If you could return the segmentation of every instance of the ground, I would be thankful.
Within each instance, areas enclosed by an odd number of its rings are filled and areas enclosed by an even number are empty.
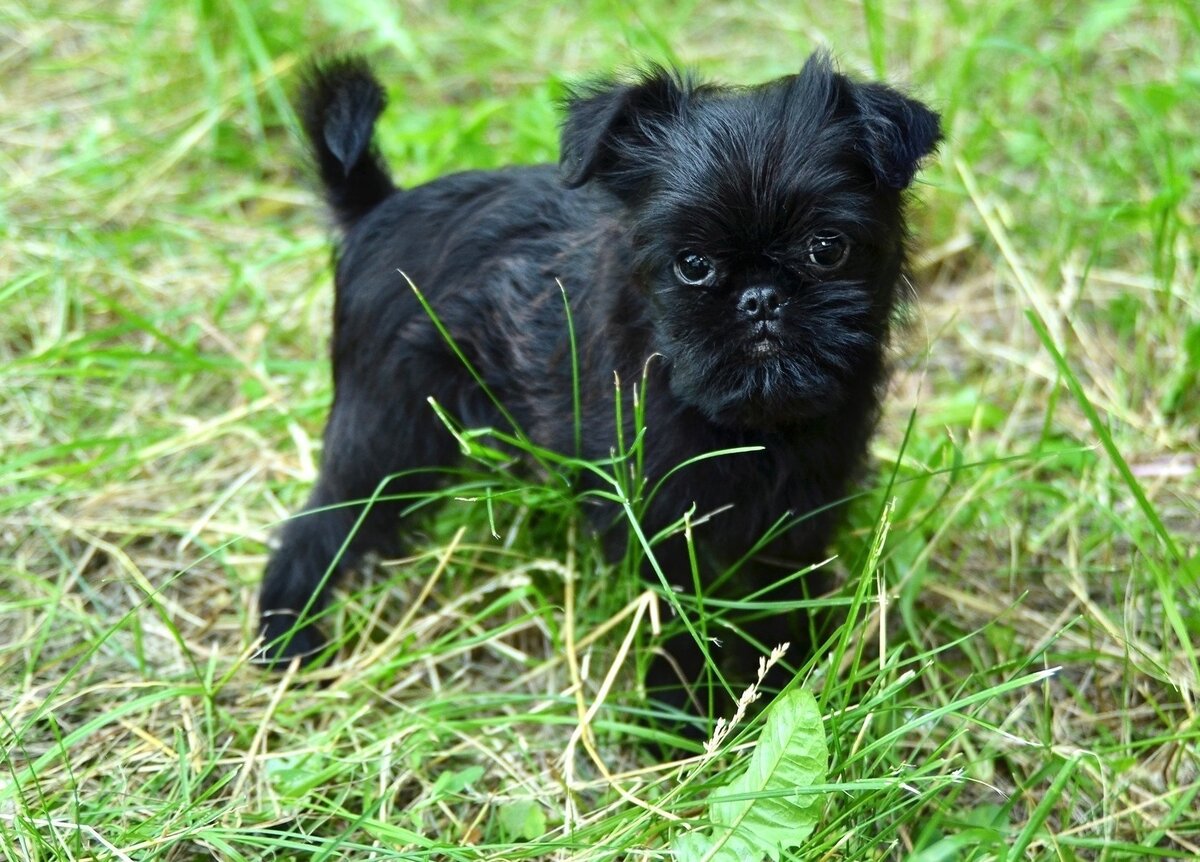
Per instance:
[[[357,47],[377,57],[393,100],[380,134],[402,184],[458,169],[556,158],[556,101],[566,83],[649,59],[685,64],[712,78],[751,83],[796,70],[812,47],[829,45],[845,70],[901,84],[942,111],[948,139],[920,178],[913,217],[919,298],[895,347],[896,373],[867,482],[836,547],[843,626],[820,651],[788,657],[822,712],[831,761],[815,832],[784,858],[811,860],[1200,859],[1200,436],[1200,137],[1200,12],[1186,1],[769,4],[332,2],[0,0],[0,765],[0,851],[9,859],[653,859],[704,810],[708,791],[741,768],[762,722],[747,715],[712,757],[667,747],[672,730],[632,690],[653,605],[634,576],[605,566],[558,489],[505,475],[475,495],[459,493],[426,522],[410,554],[349,583],[331,628],[347,639],[339,659],[323,670],[270,677],[250,667],[253,597],[273,530],[303,499],[320,459],[320,428],[328,405],[329,229],[301,166],[288,100],[298,66],[315,52]]]

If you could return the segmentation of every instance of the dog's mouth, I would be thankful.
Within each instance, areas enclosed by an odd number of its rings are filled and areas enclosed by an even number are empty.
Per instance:
[[[769,336],[754,340],[752,339],[748,345],[748,352],[751,357],[757,359],[768,359],[778,355],[781,351],[781,347],[778,341],[772,337]]]
[[[756,360],[766,360],[778,356],[782,351],[782,343],[778,333],[778,325],[771,321],[760,321],[753,326],[744,341],[745,351],[750,358]]]

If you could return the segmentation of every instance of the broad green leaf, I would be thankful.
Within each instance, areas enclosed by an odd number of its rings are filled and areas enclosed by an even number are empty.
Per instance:
[[[449,770],[441,772],[435,780],[430,794],[435,800],[460,794],[481,778],[484,772],[483,766],[474,765],[457,771]]]
[[[821,794],[804,792],[806,788],[825,783],[828,757],[820,712],[813,696],[805,690],[794,690],[781,698],[769,708],[766,722],[746,771],[709,798],[709,830],[694,830],[676,838],[670,845],[676,859],[686,862],[753,862],[767,857],[777,861],[783,849],[799,846],[814,829],[820,810]]]
[[[500,828],[506,840],[531,840],[542,837],[546,830],[546,817],[540,805],[535,800],[513,800],[499,806],[498,815]]]

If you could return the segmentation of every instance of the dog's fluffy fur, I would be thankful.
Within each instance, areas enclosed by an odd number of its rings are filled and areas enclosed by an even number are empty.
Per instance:
[[[733,447],[762,446],[762,451],[700,461],[672,475],[646,510],[644,531],[651,536],[693,506],[698,514],[722,510],[696,530],[703,571],[711,573],[746,554],[773,524],[791,514],[791,525],[761,551],[792,569],[744,564],[729,589],[744,595],[823,557],[842,500],[863,462],[885,378],[885,348],[905,269],[905,190],[940,137],[938,115],[883,84],[853,82],[817,53],[793,76],[749,89],[713,86],[655,67],[629,83],[611,82],[580,89],[567,102],[560,164],[454,174],[415,188],[396,189],[371,138],[385,101],[383,89],[362,60],[342,59],[312,69],[300,94],[300,112],[329,205],[343,234],[337,256],[333,351],[334,401],[327,425],[321,475],[304,515],[289,521],[268,567],[260,598],[268,662],[314,654],[325,641],[308,618],[325,603],[335,572],[354,565],[363,552],[393,548],[400,503],[377,502],[364,516],[361,504],[391,474],[390,492],[419,492],[436,486],[436,468],[455,465],[459,447],[426,403],[431,396],[466,426],[506,427],[505,419],[446,343],[405,279],[412,279],[465,356],[531,440],[546,448],[572,453],[575,429],[569,329],[559,284],[566,290],[576,331],[583,456],[605,459],[616,442],[613,375],[632,385],[649,368],[645,414],[645,472],[651,483],[693,456]],[[687,551],[680,540],[658,549],[669,578],[690,585]],[[766,644],[791,637],[784,620],[759,620],[749,631]]]

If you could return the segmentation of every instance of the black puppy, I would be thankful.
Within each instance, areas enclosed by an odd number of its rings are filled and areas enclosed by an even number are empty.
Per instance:
[[[369,551],[393,549],[401,502],[362,504],[389,475],[388,495],[430,491],[459,457],[459,446],[427,403],[432,397],[464,426],[512,429],[493,396],[533,442],[554,451],[575,452],[578,405],[581,455],[603,460],[615,446],[614,373],[627,396],[646,370],[644,472],[651,484],[694,456],[734,447],[761,446],[761,451],[702,460],[670,475],[644,512],[644,531],[653,536],[694,506],[697,516],[718,512],[695,530],[706,577],[743,558],[781,518],[787,526],[739,568],[726,591],[744,597],[822,558],[844,496],[863,463],[885,378],[885,347],[905,268],[904,190],[940,138],[938,115],[882,84],[852,82],[815,53],[798,74],[751,89],[719,87],[655,68],[635,82],[588,87],[568,99],[559,164],[456,174],[407,191],[395,188],[372,141],[373,124],[385,105],[383,89],[360,59],[338,60],[312,70],[301,93],[299,109],[329,204],[344,235],[337,258],[333,356],[335,398],[327,425],[321,474],[305,514],[290,521],[269,564],[260,597],[266,663],[318,653],[325,641],[310,620],[325,603],[336,575]],[[655,549],[669,580],[690,587],[691,569],[684,541],[675,538]],[[795,638],[785,618],[748,621],[748,636],[767,645]],[[471,367],[455,355],[406,280],[418,288]],[[574,393],[570,335],[560,284],[569,300],[576,341],[579,396]],[[701,668],[700,649],[693,643],[680,663],[690,677]],[[801,591],[793,579],[771,598],[794,598]],[[600,530],[615,520],[610,511],[596,521]]]

